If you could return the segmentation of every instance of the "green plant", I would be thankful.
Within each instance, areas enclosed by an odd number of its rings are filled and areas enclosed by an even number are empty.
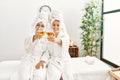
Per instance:
[[[91,2],[87,4],[85,8],[85,13],[82,18],[82,25],[80,27],[82,30],[81,34],[82,38],[82,44],[84,49],[83,54],[84,56],[88,55],[91,56],[96,55],[97,52],[99,47],[100,47],[101,36],[101,32],[102,26],[101,24],[102,20],[99,7],[97,3],[93,0],[91,1],[89,1]]]

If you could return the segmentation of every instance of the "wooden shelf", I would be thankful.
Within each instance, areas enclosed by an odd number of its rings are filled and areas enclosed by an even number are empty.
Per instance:
[[[120,80],[120,66],[119,68],[115,68],[109,71],[110,75],[116,80]]]
[[[78,46],[74,45],[73,46],[69,46],[69,53],[71,57],[78,57],[79,55],[79,50]]]

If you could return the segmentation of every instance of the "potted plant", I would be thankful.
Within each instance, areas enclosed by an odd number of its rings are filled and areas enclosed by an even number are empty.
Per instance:
[[[83,48],[83,54],[81,55],[87,56],[87,55],[91,56],[96,55],[97,51],[98,53],[98,48],[100,48],[101,36],[101,32],[102,26],[101,24],[102,20],[99,7],[97,3],[93,0],[91,1],[86,5],[85,9],[85,13],[82,18],[82,25],[80,27],[82,31],[81,34],[82,40],[81,44],[82,42]]]

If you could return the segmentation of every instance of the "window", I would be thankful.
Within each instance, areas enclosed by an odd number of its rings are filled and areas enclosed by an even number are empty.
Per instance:
[[[103,32],[102,30],[103,36],[101,51],[101,60],[105,61],[106,62],[114,67],[116,67],[120,66],[120,7],[119,3],[120,5],[120,0],[103,0],[102,8],[103,20],[103,25],[102,23],[103,27]]]

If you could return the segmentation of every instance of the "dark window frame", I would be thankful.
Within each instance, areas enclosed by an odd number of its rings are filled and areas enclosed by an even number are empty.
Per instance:
[[[104,58],[103,57],[103,43],[104,43],[102,39],[101,44],[101,48],[100,52],[101,50],[100,55],[100,59],[106,63],[114,67],[119,67],[119,65],[117,65],[114,63]],[[108,14],[120,12],[120,9],[117,9],[109,11],[104,12],[104,0],[102,0],[102,19],[103,17],[103,16]],[[104,22],[104,18],[101,25],[103,26],[103,30],[101,30],[101,34],[103,37],[104,40],[104,31],[103,33],[104,27],[104,23],[103,25]]]

